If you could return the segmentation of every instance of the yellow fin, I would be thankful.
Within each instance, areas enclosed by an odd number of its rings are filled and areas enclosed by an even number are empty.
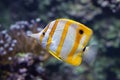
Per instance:
[[[63,60],[58,56],[53,52],[54,51],[48,50],[50,54],[54,56],[56,59],[61,60]]]
[[[80,52],[79,54],[78,54],[74,57],[72,56],[70,56],[64,61],[74,66],[79,66],[82,62],[82,57]]]

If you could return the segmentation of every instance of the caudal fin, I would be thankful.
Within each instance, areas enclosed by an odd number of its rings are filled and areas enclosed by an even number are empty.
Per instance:
[[[83,56],[83,61],[84,61],[88,64],[94,63],[93,62],[95,59],[98,52],[98,50],[97,45],[92,45],[88,47],[86,47],[86,51],[85,49]]]

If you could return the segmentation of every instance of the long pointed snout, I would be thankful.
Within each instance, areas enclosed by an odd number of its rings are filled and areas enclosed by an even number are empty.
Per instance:
[[[33,38],[34,38],[39,41],[40,37],[39,39],[40,35],[40,33],[36,33],[28,35],[29,36]]]
[[[37,33],[28,35],[29,36],[36,39],[39,35],[40,34]]]

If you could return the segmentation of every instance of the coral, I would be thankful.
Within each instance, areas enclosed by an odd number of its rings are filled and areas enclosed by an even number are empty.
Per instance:
[[[39,25],[38,26],[40,19],[36,19],[36,21],[34,20],[30,21],[32,22],[30,23],[26,21],[19,21],[12,25],[11,25],[9,30],[2,30],[0,34],[0,56],[1,54],[0,58],[1,60],[0,62],[7,61],[5,62],[4,62],[5,64],[8,61],[11,61],[13,56],[14,56],[18,53],[25,53],[30,52],[34,54],[39,55],[41,54],[41,56],[44,55],[42,56],[46,55],[44,56],[47,57],[47,52],[37,43],[37,41],[32,38],[28,37],[28,35],[29,35],[34,32],[34,33],[37,32],[41,31],[44,26],[42,23]],[[45,52],[46,54],[44,54]]]

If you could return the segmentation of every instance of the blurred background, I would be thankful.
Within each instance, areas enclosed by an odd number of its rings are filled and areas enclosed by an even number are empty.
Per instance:
[[[120,0],[41,0],[0,0],[0,80],[120,80]],[[93,43],[97,44],[98,52],[98,54],[94,62],[94,63],[89,66],[83,63],[83,64],[77,67],[72,66],[63,62],[61,62],[52,57],[48,52],[43,49],[42,48],[36,41],[31,38],[27,37],[27,34],[34,33],[41,31],[50,21],[57,19],[58,18],[67,18],[75,20],[82,23],[91,28],[94,32],[94,34],[89,44]]]

